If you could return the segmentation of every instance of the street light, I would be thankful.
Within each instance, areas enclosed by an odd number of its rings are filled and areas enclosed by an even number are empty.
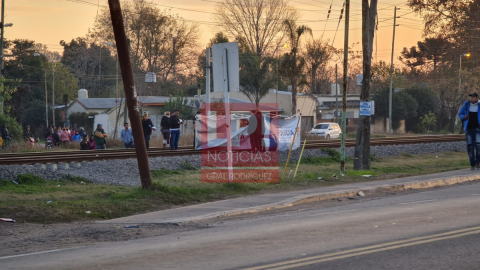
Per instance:
[[[3,26],[5,27],[12,27],[13,25],[13,23],[8,23]]]
[[[466,57],[467,59],[470,58],[471,54],[469,53],[465,53],[467,54],[461,54],[459,58],[460,67],[459,68],[459,86],[458,90],[460,94],[461,92],[461,79],[462,63],[462,57]],[[453,131],[454,133],[454,130]]]

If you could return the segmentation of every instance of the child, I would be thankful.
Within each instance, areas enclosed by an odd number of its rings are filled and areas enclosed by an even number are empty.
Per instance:
[[[96,149],[95,144],[95,139],[94,135],[91,135],[90,138],[89,142],[90,146],[89,148],[90,150],[94,150]]]

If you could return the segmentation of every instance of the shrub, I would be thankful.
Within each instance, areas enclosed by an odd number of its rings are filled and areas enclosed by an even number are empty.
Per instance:
[[[27,173],[29,174],[24,174],[18,175],[18,179],[17,180],[18,184],[25,185],[42,185],[46,183],[46,180],[42,178],[31,173]]]

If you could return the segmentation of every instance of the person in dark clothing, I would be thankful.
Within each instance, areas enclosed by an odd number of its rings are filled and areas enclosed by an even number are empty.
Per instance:
[[[161,132],[163,136],[163,147],[166,147],[167,144],[170,144],[170,123],[169,125],[170,112],[168,111],[164,113],[164,115],[161,120]]]
[[[10,140],[11,142],[11,137],[9,133],[7,128],[7,124],[6,123],[2,125],[1,130],[1,136],[3,141],[2,146],[4,149],[5,147]]]
[[[34,140],[33,135],[30,129],[30,126],[26,126],[25,130],[24,131],[24,141],[30,145],[31,146],[33,146],[35,142],[35,138]]]
[[[150,137],[152,133],[154,126],[152,122],[149,118],[149,115],[146,113],[144,113],[142,121],[142,126],[144,134],[146,146],[147,149],[149,149],[149,145]]]
[[[264,129],[263,122],[263,117],[261,112],[257,110],[253,110],[251,115],[249,119],[248,133],[250,136],[250,140],[252,151],[262,151],[263,146],[262,145],[263,133]]]
[[[58,131],[53,130],[55,131],[53,131],[53,136],[52,134],[54,146],[59,146],[60,144],[60,138],[59,134],[61,131],[60,127],[59,129],[58,127]]]
[[[479,96],[477,93],[469,94],[470,97],[470,101],[466,101],[462,107],[459,112],[459,116],[463,123],[466,138],[468,155],[470,160],[471,170],[480,169],[479,162],[480,164],[480,119],[478,115],[479,111]]]
[[[90,144],[88,140],[88,136],[87,135],[83,135],[82,140],[80,143],[81,150],[90,150]]]
[[[183,123],[183,120],[178,116],[180,112],[178,109],[175,109],[169,120],[170,127],[171,141],[170,146],[172,151],[173,150],[178,150],[178,144],[180,136],[180,129],[179,131],[180,125],[184,124]]]

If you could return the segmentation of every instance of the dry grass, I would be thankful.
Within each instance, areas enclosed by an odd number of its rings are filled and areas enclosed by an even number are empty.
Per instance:
[[[408,154],[402,154],[396,157],[377,159],[372,162],[372,169],[368,171],[353,171],[353,165],[351,160],[347,162],[345,177],[339,175],[338,154],[329,151],[332,157],[316,157],[304,159],[295,178],[289,172],[295,169],[296,161],[286,170],[289,177],[277,184],[227,183],[206,184],[200,181],[200,170],[153,170],[154,186],[152,190],[144,190],[140,188],[105,184],[92,184],[83,178],[68,176],[58,181],[47,181],[32,175],[19,176],[18,184],[5,180],[0,180],[0,216],[13,218],[19,221],[38,222],[62,222],[69,221],[114,218],[179,205],[218,200],[252,194],[297,190],[359,182],[371,181],[433,173],[468,168],[469,164],[467,154],[463,152],[448,152],[415,156]],[[373,175],[367,179],[361,175]],[[84,213],[91,210],[91,214]],[[284,168],[280,166],[280,172]]]
[[[194,137],[193,134],[186,134],[188,135],[184,135],[180,136],[179,145],[180,146],[193,146],[193,141]],[[158,138],[158,137],[150,140],[150,147],[159,148],[163,147],[163,137]]]

